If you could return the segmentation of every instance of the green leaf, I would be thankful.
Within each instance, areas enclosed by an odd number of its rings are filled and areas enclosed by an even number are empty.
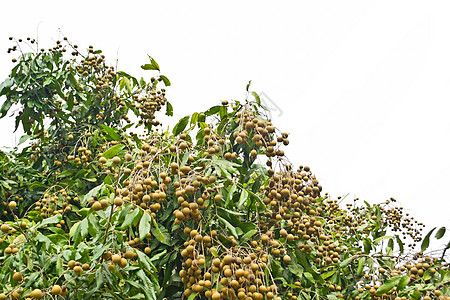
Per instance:
[[[410,281],[410,277],[407,275],[406,275],[402,277],[399,282],[397,286],[397,290],[400,291],[407,286]]]
[[[444,235],[446,231],[446,227],[441,227],[437,232],[435,236],[436,238],[437,239],[441,239]]]
[[[199,293],[200,292],[196,292],[191,294],[190,294],[188,298],[186,299],[188,300],[192,300],[196,298]]]
[[[333,271],[329,271],[320,275],[323,280],[324,278],[324,280],[330,277],[336,273],[336,270],[331,270]]]
[[[312,274],[308,272],[304,272],[304,274],[305,278],[313,284],[315,284],[315,280]]]
[[[378,296],[383,294],[386,293],[392,289],[398,284],[402,277],[400,276],[394,276],[385,281],[384,284],[379,287],[376,292],[376,296],[377,294]]]
[[[212,250],[211,249],[211,253],[214,257],[218,257],[218,253],[216,249],[215,248],[211,248]]]
[[[81,234],[81,238],[83,239],[87,236],[88,232],[89,224],[88,218],[85,218],[81,221],[80,226]]]
[[[14,80],[10,78],[6,78],[0,85],[0,95],[3,95],[3,91],[10,88],[14,83]]]
[[[31,274],[27,279],[24,288],[27,288],[31,286],[41,275],[41,273],[39,272],[38,272]]]
[[[141,210],[139,209],[134,209],[132,212],[126,215],[125,219],[120,228],[123,230],[129,227],[138,216]]]
[[[97,186],[92,189],[85,195],[84,195],[82,203],[85,204],[88,200],[90,198],[98,194],[99,190],[103,187],[103,185],[99,185]]]
[[[3,103],[1,108],[0,109],[0,114],[1,112],[0,118],[3,118],[7,113],[12,105],[12,101],[10,99],[6,99],[4,103]]]
[[[397,243],[399,246],[401,255],[404,251],[404,244],[403,242],[397,234],[396,237]]]
[[[369,254],[371,249],[372,249],[372,247],[369,238],[368,240],[367,238],[363,240],[364,252],[365,254]]]
[[[228,207],[232,201],[234,192],[236,191],[236,185],[232,184],[234,185],[231,185],[226,196],[225,202],[225,206],[227,206]]]
[[[344,268],[352,261],[353,257],[349,257],[351,258],[348,258],[340,263],[340,268]]]
[[[173,116],[173,108],[170,102],[166,102],[166,115],[169,116]]]
[[[49,218],[44,219],[43,221],[37,224],[36,224],[34,228],[40,228],[48,224],[52,224],[59,223],[61,221],[62,217],[61,213],[56,215]]]
[[[253,90],[252,94],[255,98],[255,99],[259,106],[260,104],[261,106],[261,101],[259,95],[255,92]]]
[[[93,251],[93,256],[92,260],[94,261],[98,259],[102,256],[106,249],[107,250],[110,246],[111,248],[111,244],[108,244],[104,245],[100,244],[96,246]]]
[[[240,196],[238,203],[238,207],[240,207],[244,205],[248,198],[248,192],[244,189],[243,189]]]
[[[170,239],[170,235],[168,231],[163,225],[156,223],[155,219],[153,218],[152,217],[152,222],[153,226],[151,229],[152,234],[162,243],[169,245],[171,244]]]
[[[394,237],[390,236],[382,236],[374,240],[374,244],[377,245],[380,241],[388,239],[392,239]]]
[[[116,145],[115,145],[110,148],[103,153],[102,156],[108,159],[110,159],[114,157],[120,151],[126,146],[122,144],[118,144]]]
[[[110,127],[103,124],[100,124],[100,125],[104,130],[112,139],[116,141],[120,141],[121,139],[120,135],[116,132],[116,130]]]
[[[151,225],[151,215],[146,212],[144,212],[139,224],[139,237],[142,241],[150,231]]]
[[[20,137],[18,145],[20,145],[26,141],[32,136],[28,135],[24,134],[26,135],[24,135]]]
[[[303,268],[300,268],[298,264],[297,264],[292,261],[291,262],[288,266],[289,271],[299,277],[301,277],[303,274]]]
[[[248,93],[249,89],[249,88],[251,84],[251,79],[246,86],[246,90]]]
[[[145,64],[141,66],[142,69],[147,70],[156,70],[160,71],[159,65],[156,62],[149,54],[148,56],[150,60],[150,64]]]
[[[179,121],[175,126],[172,131],[174,135],[178,135],[179,134],[184,130],[187,125],[189,121],[190,116],[186,116],[179,120]]]
[[[170,86],[171,84],[170,80],[165,76],[163,75],[158,76],[161,78],[164,83],[166,87]]]
[[[214,106],[210,108],[206,111],[203,113],[207,116],[210,116],[218,113],[223,106],[219,105],[221,106]]]
[[[242,243],[247,240],[259,231],[255,229],[253,229],[249,231],[244,234],[240,239],[240,243]]]
[[[422,244],[421,245],[421,250],[422,252],[426,250],[429,246],[430,241],[430,237],[433,232],[436,228],[436,227],[434,228],[428,232],[428,233],[423,240]]]
[[[33,239],[39,242],[45,243],[47,244],[51,243],[51,241],[47,236],[40,234],[39,234]]]
[[[356,273],[357,276],[360,276],[362,273],[366,258],[365,257],[361,257],[360,259],[359,257],[358,263],[358,267]]]
[[[148,256],[144,253],[139,250],[136,250],[137,256],[140,262],[144,268],[145,269],[149,271],[150,271],[154,268],[152,268],[152,264],[148,258]]]
[[[238,238],[238,235],[236,231],[236,228],[232,225],[226,220],[220,216],[217,215],[218,219],[223,223],[224,223],[224,224],[233,235],[236,238]]]
[[[144,70],[158,70],[156,67],[151,64],[145,64],[140,67]]]

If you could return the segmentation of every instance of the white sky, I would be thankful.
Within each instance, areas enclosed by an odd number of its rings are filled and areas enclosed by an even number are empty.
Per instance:
[[[12,66],[11,56],[6,54],[9,36],[21,37],[36,36],[38,24],[40,43],[53,46],[49,41],[59,39],[58,28],[70,39],[85,49],[91,44],[103,50],[112,65],[118,57],[119,69],[139,76],[152,74],[140,69],[140,65],[148,62],[147,54],[153,56],[172,83],[167,95],[174,107],[175,117],[172,122],[185,115],[206,109],[224,99],[244,99],[246,83],[251,79],[253,91],[264,92],[269,106],[281,109],[272,112],[274,122],[281,130],[289,132],[291,144],[285,152],[296,167],[300,164],[309,165],[327,191],[334,197],[350,193],[348,200],[357,197],[373,203],[394,197],[417,219],[427,224],[429,228],[442,225],[450,227],[450,117],[450,19],[448,15],[450,4],[446,1],[228,1],[224,2],[208,1],[77,1],[65,6],[62,1],[7,1],[2,4],[3,15],[0,22],[0,76],[3,81]],[[0,145],[11,145],[13,140],[11,119],[1,119]]]

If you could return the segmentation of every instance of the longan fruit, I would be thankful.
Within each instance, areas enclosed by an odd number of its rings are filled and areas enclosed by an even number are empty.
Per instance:
[[[121,162],[121,161],[120,157],[116,156],[112,158],[112,162],[116,165],[120,164]]]
[[[30,295],[35,299],[41,299],[43,295],[42,291],[40,289],[36,289],[32,291]]]
[[[20,272],[15,272],[13,275],[13,280],[17,282],[18,282],[22,281],[23,277],[22,273]]]
[[[55,285],[53,286],[51,291],[53,295],[57,295],[61,294],[62,291],[60,286],[59,285]]]
[[[11,201],[10,203],[9,201],[8,207],[12,210],[13,210],[17,207],[17,203],[15,201]]]
[[[115,254],[113,255],[112,256],[112,262],[115,264],[121,263],[120,262],[122,258],[120,254]]]

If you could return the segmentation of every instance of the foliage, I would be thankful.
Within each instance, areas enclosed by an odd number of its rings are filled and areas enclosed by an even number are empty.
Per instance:
[[[345,208],[340,207],[338,199],[330,199],[308,166],[293,167],[283,152],[289,142],[288,133],[279,131],[268,119],[256,93],[249,91],[245,101],[225,101],[204,111],[184,117],[169,131],[156,131],[155,113],[166,106],[166,115],[172,115],[172,108],[159,84],[170,85],[169,79],[161,74],[159,66],[152,57],[142,68],[159,74],[148,82],[107,66],[101,52],[90,46],[84,54],[65,39],[51,49],[21,54],[10,76],[0,85],[0,95],[6,96],[0,112],[4,117],[12,107],[17,106],[16,127],[22,126],[30,143],[10,153],[0,152],[0,185],[2,217],[0,248],[0,298],[92,299],[352,299],[431,299],[450,294],[449,287],[450,275],[444,251],[440,257],[426,252],[432,232],[421,238],[421,225],[403,213],[392,198],[381,204],[355,203]],[[145,135],[130,133],[132,127],[145,129]],[[133,124],[127,116],[133,112],[139,120]],[[445,233],[444,226],[434,237],[441,239]],[[420,241],[422,252],[411,252]],[[20,51],[20,42],[8,51]],[[70,47],[73,53],[69,59],[65,53]]]

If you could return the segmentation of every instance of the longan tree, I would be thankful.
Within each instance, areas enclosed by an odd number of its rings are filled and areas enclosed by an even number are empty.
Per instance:
[[[0,86],[2,101],[0,116],[5,116],[14,109],[16,129],[21,126],[26,134],[20,139],[21,147],[9,152],[0,152],[1,235],[0,240],[0,299],[215,299],[448,299],[450,279],[446,251],[426,252],[434,231],[422,236],[423,225],[406,214],[393,198],[374,205],[357,200],[345,207],[326,193],[308,166],[293,167],[285,154],[289,141],[289,134],[278,130],[267,116],[258,96],[247,84],[247,99],[227,101],[203,111],[181,118],[171,130],[154,130],[161,125],[156,119],[158,112],[171,116],[173,109],[166,97],[166,88],[171,85],[153,58],[141,68],[153,73],[150,80],[139,79],[108,65],[105,56],[91,46],[82,51],[65,37],[57,41],[54,47],[25,53],[23,44],[37,45],[32,37],[25,40],[11,38],[13,44],[7,51],[16,54],[11,74]],[[446,228],[442,226],[433,237],[443,238]]]

